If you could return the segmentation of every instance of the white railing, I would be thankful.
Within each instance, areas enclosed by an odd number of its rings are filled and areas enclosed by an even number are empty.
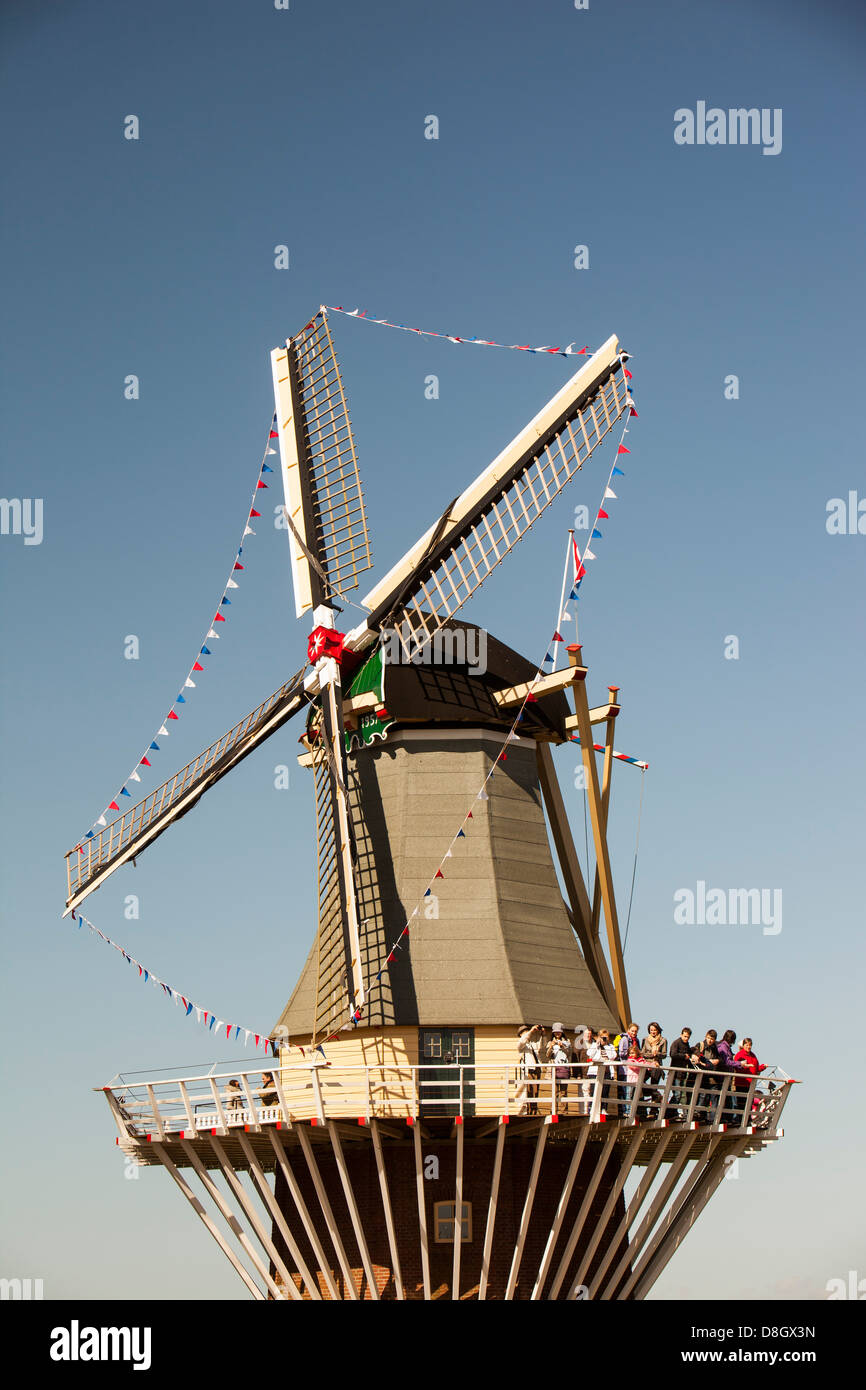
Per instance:
[[[714,1074],[688,1069],[640,1067],[630,1083],[623,1063],[600,1070],[588,1064],[570,1066],[567,1081],[549,1064],[528,1075],[519,1067],[472,1064],[339,1066],[325,1060],[309,1063],[275,1066],[266,1084],[262,1067],[227,1067],[185,1076],[128,1075],[103,1088],[123,1136],[134,1140],[215,1130],[219,1133],[302,1120],[349,1120],[364,1123],[374,1118],[400,1118],[411,1121],[446,1117],[551,1115],[600,1122],[774,1130],[794,1080],[777,1067],[768,1067],[758,1080],[743,1074]]]

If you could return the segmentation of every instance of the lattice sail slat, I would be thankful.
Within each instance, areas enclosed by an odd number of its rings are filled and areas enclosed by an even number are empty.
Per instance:
[[[556,497],[620,419],[628,406],[628,386],[614,337],[572,379],[473,484],[448,509],[442,518],[363,601],[374,611],[368,621],[371,629],[386,624],[398,630],[407,656],[416,642],[424,642],[462,607]]]
[[[326,314],[323,310],[297,335],[271,354],[286,505],[294,530],[290,532],[297,617],[333,594],[357,588],[360,574],[372,567],[367,520],[354,439],[339,367]]]
[[[72,850],[66,855],[68,883],[67,911],[80,903],[116,869],[142,851],[170,824],[193,805],[203,793],[294,714],[302,703],[304,668],[172,777],[117,819]]]

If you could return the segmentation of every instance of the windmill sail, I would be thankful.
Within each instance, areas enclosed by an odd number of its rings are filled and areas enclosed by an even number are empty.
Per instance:
[[[427,640],[458,611],[557,496],[623,414],[628,405],[628,389],[616,337],[610,338],[445,512],[441,518],[365,598],[363,603],[373,611],[366,627],[373,630],[388,625],[398,631],[408,656],[412,647]]]
[[[282,471],[288,517],[297,617],[347,590],[358,588],[359,575],[372,567],[365,507],[352,429],[339,367],[325,311],[321,311],[299,334],[271,353]]]
[[[339,693],[334,680],[322,690],[320,717],[313,748],[317,836],[318,928],[316,943],[316,989],[313,1037],[318,1038],[341,1026],[355,1009],[365,1003],[350,821],[346,795],[344,743]]]
[[[117,819],[72,850],[66,855],[68,884],[67,913],[76,907],[120,866],[137,856],[171,824],[190,809],[205,792],[291,717],[303,703],[304,668],[172,777]]]

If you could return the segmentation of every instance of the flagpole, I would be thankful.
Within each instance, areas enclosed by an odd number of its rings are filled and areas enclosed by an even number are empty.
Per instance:
[[[573,534],[573,530],[569,528],[565,563],[564,567],[560,601],[555,629],[556,634],[560,632],[560,625],[562,621],[563,608],[565,601],[565,591]],[[557,669],[560,642],[554,642],[555,653],[552,671]]]

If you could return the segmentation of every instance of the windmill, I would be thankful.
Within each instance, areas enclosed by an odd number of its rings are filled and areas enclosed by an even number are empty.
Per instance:
[[[241,1101],[230,1102],[222,1077],[123,1078],[105,1090],[125,1153],[166,1168],[256,1298],[642,1298],[734,1160],[776,1139],[789,1078],[760,1100],[755,1081],[743,1109],[727,1084],[704,1116],[697,1091],[672,1111],[673,1072],[650,1120],[636,1101],[620,1114],[597,1077],[589,1104],[568,1105],[545,1067],[532,1105],[521,1103],[514,1034],[526,1021],[586,1020],[596,1027],[626,1027],[630,1009],[606,830],[619,688],[591,708],[580,645],[570,646],[568,667],[546,675],[500,641],[456,616],[612,431],[631,405],[624,354],[610,337],[459,496],[362,600],[363,619],[345,633],[335,623],[373,562],[355,444],[326,309],[270,355],[297,618],[312,617],[307,665],[185,768],[67,856],[69,913],[119,868],[136,857],[261,743],[298,714],[304,717],[301,761],[312,771],[317,833],[318,922],[310,954],[272,1034],[280,1062],[259,1088],[244,1070]],[[597,869],[591,897],[572,840],[550,748],[574,736],[581,744]],[[197,1175],[226,1232],[191,1191],[187,1170]],[[603,776],[598,777],[592,729],[605,725]],[[221,1173],[249,1228],[245,1229],[213,1178]],[[762,1106],[762,1131],[751,1124],[753,1099]],[[565,891],[559,886],[546,819]]]

